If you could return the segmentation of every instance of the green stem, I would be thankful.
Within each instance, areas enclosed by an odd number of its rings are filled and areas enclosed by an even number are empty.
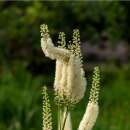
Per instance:
[[[59,109],[60,115],[60,122],[59,120],[60,124],[60,130],[61,130],[62,124],[62,117],[63,113],[61,108]]]
[[[59,104],[58,105],[58,123],[57,121],[58,125],[58,130],[60,130],[60,115]]]
[[[68,107],[66,107],[65,116],[63,121],[63,125],[61,130],[64,130],[65,125],[68,114]]]
[[[62,120],[62,111],[59,104],[58,105],[58,130],[61,130]]]

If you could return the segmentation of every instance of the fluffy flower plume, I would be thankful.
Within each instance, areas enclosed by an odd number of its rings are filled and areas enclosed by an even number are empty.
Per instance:
[[[80,39],[79,32],[78,30],[74,30],[73,35],[73,45],[68,49],[66,49],[66,46],[65,35],[62,31],[59,35],[59,39],[58,43],[61,45],[59,47],[55,47],[48,33],[48,28],[46,25],[42,25],[41,28],[41,37],[42,35],[41,42],[41,46],[43,51],[46,56],[51,58],[52,59],[56,59],[56,68],[54,86],[54,90],[55,88],[56,94],[60,97],[58,98],[64,97],[68,100],[70,100],[66,102],[75,103],[79,102],[83,97],[86,89],[86,81],[83,68],[82,69],[81,57],[81,53],[79,43],[80,45]]]
[[[47,92],[47,88],[45,87],[43,87],[43,126],[42,130],[52,130],[52,120],[51,111],[50,104]]]

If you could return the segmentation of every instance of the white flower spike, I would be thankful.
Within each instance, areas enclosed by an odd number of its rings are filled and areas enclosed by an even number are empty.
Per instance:
[[[70,102],[74,102],[76,103],[80,101],[83,97],[86,89],[86,81],[83,68],[82,67],[81,63],[80,54],[80,48],[77,48],[77,52],[74,47],[74,46],[78,47],[79,40],[79,34],[77,30],[76,29],[76,33],[74,30],[73,42],[74,44],[70,50],[65,48],[66,41],[65,40],[65,35],[64,33],[60,33],[59,39],[61,39],[61,43],[60,41],[61,46],[59,47],[55,47],[48,33],[49,32],[48,29],[47,25],[42,25],[41,28],[41,37],[42,35],[41,42],[41,46],[43,51],[46,56],[52,59],[55,59],[56,61],[56,70],[55,75],[54,88],[56,92],[60,97],[63,96],[68,97],[66,98],[70,99]],[[72,48],[74,50],[72,51]],[[79,54],[80,56],[79,57],[78,55]]]
[[[92,130],[93,127],[95,123],[99,112],[98,99],[99,91],[100,75],[99,67],[95,67],[94,70],[92,85],[92,87],[90,93],[89,102],[87,106],[86,111],[83,117],[83,118],[80,123],[79,128],[78,130]]]

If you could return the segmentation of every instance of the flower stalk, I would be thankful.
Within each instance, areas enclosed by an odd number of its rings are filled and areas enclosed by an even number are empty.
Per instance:
[[[42,130],[52,130],[52,122],[51,109],[49,98],[47,91],[47,89],[44,85],[43,90],[43,126]]]

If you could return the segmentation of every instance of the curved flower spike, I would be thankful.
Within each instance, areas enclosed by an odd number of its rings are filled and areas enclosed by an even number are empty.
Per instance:
[[[47,25],[41,25],[41,37],[42,35],[41,42],[41,46],[43,51],[46,56],[52,59],[53,59],[64,60],[62,61],[69,59],[70,54],[68,50],[66,49],[55,47],[48,33],[49,32],[48,29]]]

